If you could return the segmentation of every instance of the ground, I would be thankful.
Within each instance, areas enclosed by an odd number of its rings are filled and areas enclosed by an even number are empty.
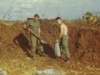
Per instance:
[[[23,29],[22,23],[15,23],[15,24],[11,26],[7,26],[1,23],[0,26],[0,67],[7,71],[8,75],[31,75],[37,71],[37,70],[54,68],[60,70],[64,71],[66,74],[67,75],[100,75],[100,54],[100,27],[94,25],[92,26],[82,23],[75,23],[75,22],[68,24],[70,23],[65,23],[68,25],[69,33],[69,47],[71,55],[71,63],[69,64],[65,64],[65,60],[66,60],[64,55],[63,54],[61,58],[55,58],[54,53],[54,42],[57,37],[58,37],[57,34],[59,34],[59,29],[54,21],[45,20],[41,21],[41,27],[42,31],[41,35],[43,40],[47,41],[48,44],[43,44],[45,51],[45,52],[47,55],[47,57],[42,57],[37,54],[35,54],[35,60],[32,60],[29,56],[28,52],[30,49],[30,42],[29,33]]]

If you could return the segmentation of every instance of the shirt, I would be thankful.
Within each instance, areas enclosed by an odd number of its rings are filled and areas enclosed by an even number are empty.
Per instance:
[[[38,29],[40,28],[40,22],[35,22],[32,20],[30,21],[28,21],[27,24],[28,27],[31,28],[34,33],[38,33]]]

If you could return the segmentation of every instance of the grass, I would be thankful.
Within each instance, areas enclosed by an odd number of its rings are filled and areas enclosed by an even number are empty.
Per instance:
[[[0,20],[0,24],[1,23],[8,26],[11,26],[16,22],[12,21],[4,21]]]

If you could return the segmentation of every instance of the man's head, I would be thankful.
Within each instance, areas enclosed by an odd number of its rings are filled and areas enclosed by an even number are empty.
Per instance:
[[[56,20],[59,25],[63,22],[62,21],[60,17],[57,17]]]
[[[34,15],[34,20],[37,21],[39,21],[39,15],[37,14]]]

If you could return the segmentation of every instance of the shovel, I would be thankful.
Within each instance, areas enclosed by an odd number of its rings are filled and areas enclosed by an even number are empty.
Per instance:
[[[35,36],[42,44],[46,44],[48,43],[44,40],[41,40],[41,39],[38,35],[33,32],[30,33]]]

